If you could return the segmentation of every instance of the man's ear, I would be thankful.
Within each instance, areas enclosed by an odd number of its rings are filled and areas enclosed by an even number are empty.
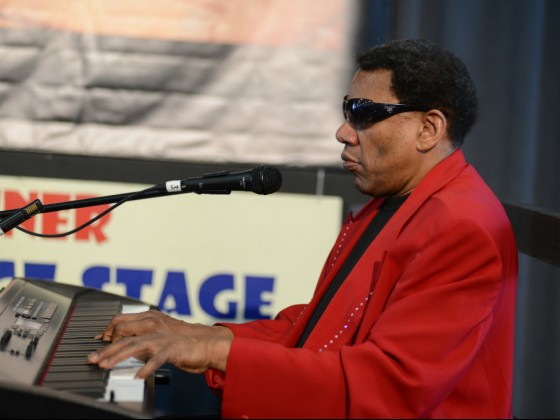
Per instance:
[[[440,111],[436,109],[433,109],[428,111],[424,114],[423,123],[417,142],[417,147],[420,152],[427,152],[434,148],[442,139],[448,139],[447,128],[447,120],[444,114]]]

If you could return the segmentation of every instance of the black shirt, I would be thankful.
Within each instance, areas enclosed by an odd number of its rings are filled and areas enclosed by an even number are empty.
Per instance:
[[[302,347],[309,335],[333,297],[343,282],[363,253],[366,250],[393,215],[404,202],[409,195],[397,197],[388,197],[380,208],[378,213],[366,228],[356,244],[324,294],[318,304],[295,347]]]

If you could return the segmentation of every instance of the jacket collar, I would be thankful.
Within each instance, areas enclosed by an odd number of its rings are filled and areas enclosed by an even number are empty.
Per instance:
[[[461,149],[458,149],[431,169],[419,183],[389,223],[402,227],[405,221],[410,217],[434,194],[448,184],[460,174],[468,165]],[[396,222],[395,224],[390,222]]]

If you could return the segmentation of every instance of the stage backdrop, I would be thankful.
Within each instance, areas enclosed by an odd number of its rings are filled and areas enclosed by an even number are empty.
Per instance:
[[[126,202],[92,225],[72,235],[59,238],[33,237],[14,228],[0,237],[0,287],[14,276],[32,277],[91,287],[140,299],[186,320],[207,323],[221,320],[238,321],[272,317],[285,306],[309,301],[324,261],[336,237],[342,218],[342,200],[337,197],[317,196],[277,193],[266,195],[235,191],[228,195],[200,195],[189,193]],[[0,209],[17,209],[36,199],[48,204],[140,191],[150,185],[143,185],[22,177],[0,176]],[[44,213],[30,219],[20,227],[44,234],[57,234],[69,231],[89,220],[112,204]]]
[[[341,0],[196,0],[39,0],[2,0],[0,9],[0,149],[203,162],[228,162],[339,166],[340,148],[333,135],[342,121],[341,104],[355,66],[350,51],[352,13],[358,3]]]

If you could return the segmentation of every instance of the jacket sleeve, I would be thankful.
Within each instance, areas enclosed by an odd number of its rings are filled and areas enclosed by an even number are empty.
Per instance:
[[[216,325],[224,326],[228,328],[233,332],[235,337],[239,337],[252,338],[267,341],[278,342],[280,339],[292,325],[294,321],[301,311],[304,305],[294,305],[281,310],[273,320],[259,320],[251,321],[239,324],[231,323],[217,323]]]
[[[270,340],[262,340],[263,333],[249,334],[246,327],[234,338],[229,356],[223,389],[222,416],[227,418],[254,417],[301,418],[305,417],[326,418],[361,417],[373,418],[390,417],[397,418],[430,416],[439,403],[448,396],[473,363],[492,324],[501,291],[502,260],[495,242],[486,230],[469,220],[457,220],[425,235],[398,242],[406,251],[390,253],[392,261],[380,276],[399,276],[382,314],[372,326],[364,342],[332,351],[318,352],[307,349],[286,348]],[[489,386],[480,377],[472,376],[472,387]],[[501,355],[489,352],[486,364]],[[391,265],[401,267],[392,271]],[[277,332],[284,328],[272,328]]]
[[[284,309],[272,320],[258,320],[247,322],[241,324],[229,323],[219,323],[215,325],[225,326],[231,330],[236,338],[248,338],[261,341],[278,343],[286,332],[292,325],[304,306],[305,305],[294,305]],[[222,395],[224,380],[224,373],[210,368],[206,373],[206,379],[209,386],[217,395]]]

